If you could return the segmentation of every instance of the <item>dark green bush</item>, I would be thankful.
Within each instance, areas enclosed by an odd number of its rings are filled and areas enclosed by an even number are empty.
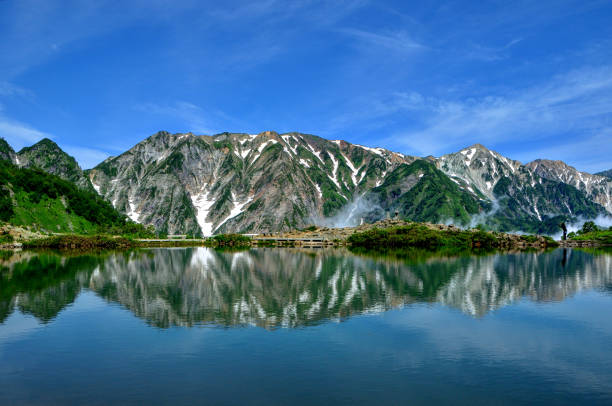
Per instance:
[[[220,246],[246,246],[250,245],[252,239],[250,237],[239,234],[219,234],[221,235],[216,235],[212,238],[214,242]]]

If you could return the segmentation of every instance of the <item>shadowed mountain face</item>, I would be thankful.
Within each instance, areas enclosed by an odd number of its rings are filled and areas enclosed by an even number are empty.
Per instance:
[[[583,289],[609,289],[612,285],[612,252],[593,253],[576,250],[557,250],[545,253],[492,254],[481,256],[440,257],[418,252],[409,252],[400,257],[356,255],[344,250],[255,249],[241,252],[226,252],[205,248],[161,249],[101,255],[86,255],[67,258],[52,254],[20,254],[4,260],[0,280],[0,323],[17,308],[46,322],[52,319],[76,298],[82,289],[90,289],[107,300],[118,303],[152,325],[159,327],[211,324],[224,326],[255,325],[267,328],[304,326],[362,313],[379,312],[413,303],[438,303],[459,309],[467,314],[479,317],[522,298],[538,301],[562,300]]]
[[[611,169],[596,173],[595,175],[603,176],[608,178],[612,179],[612,169]]]

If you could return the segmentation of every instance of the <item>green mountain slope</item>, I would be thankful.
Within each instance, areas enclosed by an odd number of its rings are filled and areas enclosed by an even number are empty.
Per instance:
[[[135,231],[144,230],[142,226],[126,223],[126,217],[115,210],[112,205],[94,193],[80,189],[72,183],[38,169],[32,169],[20,168],[4,160],[0,160],[0,221],[21,226],[29,226],[44,232],[67,232],[86,233],[110,231],[117,233],[124,233],[129,227]]]
[[[464,224],[468,224],[472,215],[477,213],[482,209],[474,197],[460,188],[430,162],[423,160],[418,160],[408,165],[402,164],[386,176],[385,180],[380,186],[373,188],[369,194],[368,199],[381,207],[377,212],[376,217],[381,218],[383,213],[389,213],[393,216],[397,210],[400,217],[416,221],[441,222],[452,219]]]
[[[6,160],[14,163],[15,161],[15,153],[12,147],[8,144],[4,138],[0,138],[0,160]]]

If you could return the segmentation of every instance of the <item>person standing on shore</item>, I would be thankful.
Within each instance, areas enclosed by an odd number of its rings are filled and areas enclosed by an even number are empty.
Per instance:
[[[565,223],[563,221],[560,225],[560,226],[563,231],[563,233],[562,240],[565,241],[567,237],[567,228]]]

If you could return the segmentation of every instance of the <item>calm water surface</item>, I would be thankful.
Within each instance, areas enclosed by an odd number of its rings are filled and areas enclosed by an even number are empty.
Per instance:
[[[241,252],[224,252],[203,248],[181,248],[75,255],[23,252],[0,256],[0,404],[428,404],[437,403],[468,404],[612,404],[612,251],[557,250],[545,253],[494,254],[452,257],[419,255],[379,256],[356,255],[344,250],[255,249]]]

